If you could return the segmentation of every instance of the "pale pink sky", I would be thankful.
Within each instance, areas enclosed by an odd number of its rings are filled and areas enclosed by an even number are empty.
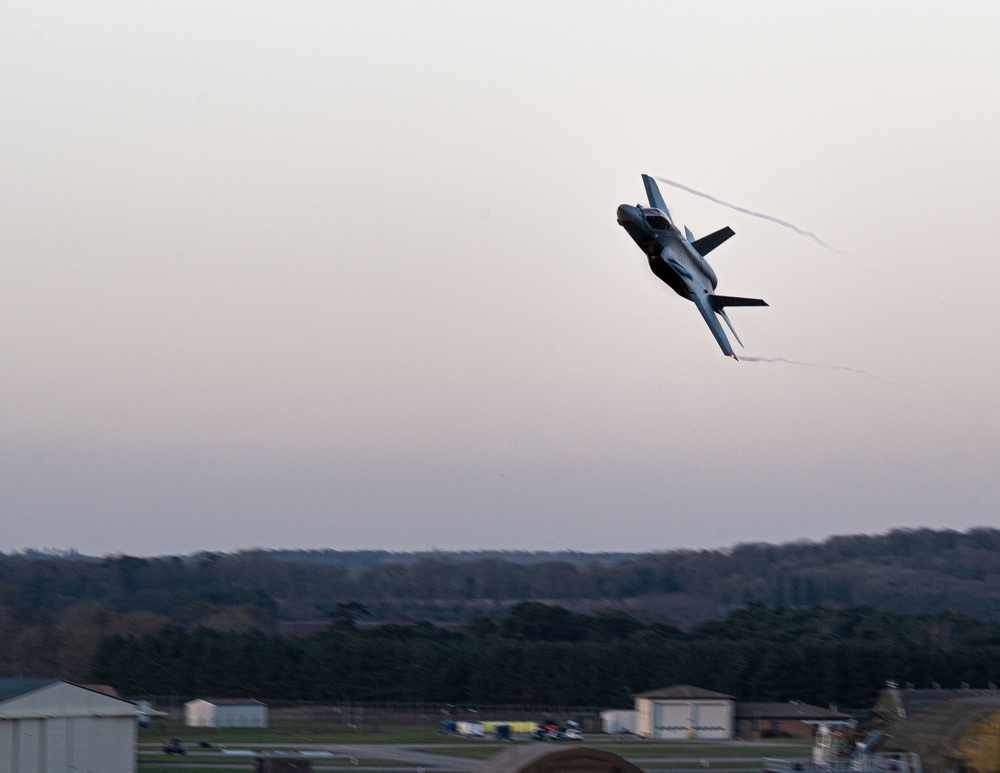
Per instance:
[[[247,547],[668,549],[918,526],[998,525],[1000,426],[996,356],[1000,182],[1000,8],[987,4],[786,2],[594,3],[14,3],[0,9],[0,508],[0,551],[32,546],[144,554]],[[738,235],[710,256],[724,294],[764,297],[772,306],[730,312],[750,356],[816,363],[819,367],[729,361],[722,356],[696,310],[658,281],[614,218],[617,204],[642,200],[642,172],[669,178],[814,231],[842,252],[829,252],[787,230],[664,186],[672,214],[699,235],[730,224]]]

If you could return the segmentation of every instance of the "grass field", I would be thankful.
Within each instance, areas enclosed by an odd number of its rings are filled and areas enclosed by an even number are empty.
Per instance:
[[[436,727],[350,728],[339,722],[324,720],[274,720],[268,729],[246,728],[192,728],[177,722],[167,722],[139,731],[139,743],[147,747],[161,744],[165,738],[178,737],[189,747],[201,741],[214,745],[295,744],[354,744],[455,745],[480,746],[497,750],[504,747],[493,739],[479,740],[439,733]],[[706,756],[711,750],[711,756],[787,756],[796,750],[801,750],[803,756],[807,755],[812,742],[801,740],[750,742],[734,745],[692,741],[672,742],[654,742],[631,737],[615,738],[600,734],[587,735],[587,744],[628,756]]]
[[[382,743],[405,744],[470,743],[469,739],[441,734],[435,729],[407,728],[360,732],[345,728],[339,723],[316,721],[288,721],[280,723],[274,722],[268,729],[248,728],[192,728],[177,722],[158,724],[155,728],[141,729],[139,735],[139,744],[161,744],[164,739],[178,737],[187,746],[201,742],[226,745],[286,743],[293,744],[305,743],[320,744],[373,744]]]
[[[770,745],[766,746],[744,745],[737,746],[683,743],[645,742],[622,744],[609,744],[587,740],[585,746],[614,753],[629,759],[660,758],[681,758],[689,760],[719,760],[718,764],[712,763],[711,767],[722,767],[727,765],[735,767],[753,767],[755,763],[739,762],[725,763],[726,758],[749,758],[762,759],[771,757],[788,758],[809,757],[810,745],[792,744],[785,746]],[[417,747],[420,751],[449,756],[477,759],[487,759],[510,745],[487,744],[483,746],[439,748],[425,746]],[[662,767],[691,767],[691,762],[650,763]],[[553,749],[559,748],[559,744],[552,744]]]
[[[762,771],[760,763],[745,762],[741,763],[711,763],[707,766],[701,766],[696,763],[652,763],[640,763],[639,768],[654,773],[670,773],[677,771],[697,769],[706,773],[716,770],[726,773],[734,773],[738,771]],[[193,771],[211,769],[205,767],[205,762],[192,761],[189,765],[175,760],[171,763],[152,763],[141,759],[138,764],[138,773],[192,773]],[[251,758],[233,758],[217,759],[208,763],[224,765],[226,770],[252,770],[253,763]],[[344,766],[343,761],[334,759],[313,760],[313,766]],[[426,773],[454,773],[454,771],[437,771],[433,768],[419,768],[413,765],[413,771],[422,770]],[[406,767],[406,763],[394,762],[393,767]],[[362,765],[368,764],[361,761]]]
[[[171,764],[150,764],[144,760],[140,760],[138,764],[138,773],[191,773],[198,771],[211,770],[211,768],[205,768],[203,763],[192,762],[187,764],[177,762],[175,757]],[[249,771],[253,769],[253,760],[249,758],[244,760],[225,760],[226,766],[225,770],[245,770]],[[240,767],[229,767],[234,764]]]
[[[764,758],[773,757],[808,757],[811,753],[811,743],[802,744],[772,745],[743,744],[739,745],[707,744],[652,742],[630,745],[619,745],[597,742],[588,744],[594,748],[605,750],[630,759],[672,757],[717,759],[721,758],[742,757]]]
[[[510,747],[511,743],[500,743],[493,739],[474,739],[440,734],[435,727],[349,728],[338,722],[319,720],[277,720],[267,729],[245,728],[189,728],[178,722],[162,723],[153,728],[139,730],[139,773],[192,773],[209,765],[224,765],[227,770],[248,771],[253,767],[252,757],[213,755],[220,746],[257,751],[305,744],[356,747],[364,745],[393,744],[423,752],[477,760],[484,760]],[[665,742],[592,734],[584,741],[587,747],[608,751],[632,760],[649,773],[665,773],[693,769],[709,771],[714,768],[725,773],[759,770],[765,757],[802,759],[809,756],[811,742],[798,740],[734,743],[717,743],[690,741]],[[411,767],[415,770],[424,766],[376,756],[353,757],[349,749],[330,749],[338,756],[314,760],[314,766],[361,767]],[[183,758],[159,753],[164,739],[180,738],[190,753]],[[517,739],[514,744],[532,743],[526,739]],[[566,745],[552,742],[553,751]],[[198,747],[200,742],[211,744],[210,748]],[[424,773],[435,773],[428,767]]]
[[[139,773],[191,773],[196,770],[205,770],[197,768],[187,767],[181,765],[162,766],[160,765],[144,765],[141,761],[138,766]],[[228,768],[228,770],[252,770],[252,763],[248,762],[245,768]]]
[[[222,758],[217,755],[202,755],[190,753],[184,756],[161,754],[144,754],[140,755],[139,760],[140,764],[149,762],[164,763],[170,762],[178,764],[182,763],[186,764],[195,763],[214,763],[222,761]],[[242,760],[236,759],[236,763]]]
[[[717,770],[761,770],[762,766],[760,762],[751,762],[745,761],[733,762],[710,760],[705,765],[695,762],[688,761],[682,762],[641,762],[641,767],[645,770],[661,771],[688,770],[696,767],[706,771]]]
[[[200,754],[190,752],[186,755],[181,756],[159,753],[144,753],[139,756],[139,763],[173,763],[179,765],[188,765],[192,763],[227,764],[238,764],[252,759],[252,757],[240,755]],[[355,765],[363,767],[404,767],[408,764],[397,760],[379,758],[353,757],[343,754],[330,757],[317,758],[314,763],[341,766],[348,766]],[[247,750],[259,753],[261,750],[247,746]]]

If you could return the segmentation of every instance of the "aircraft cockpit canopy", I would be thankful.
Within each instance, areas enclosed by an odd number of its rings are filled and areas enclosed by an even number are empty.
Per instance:
[[[671,224],[665,212],[657,208],[641,208],[641,213],[646,223],[651,227],[657,230],[667,230]]]

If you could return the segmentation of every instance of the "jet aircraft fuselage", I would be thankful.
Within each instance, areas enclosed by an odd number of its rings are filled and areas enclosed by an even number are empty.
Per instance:
[[[704,256],[732,236],[734,232],[727,227],[697,240],[686,227],[683,234],[675,225],[654,180],[646,175],[642,175],[650,206],[622,204],[617,210],[618,222],[645,253],[653,273],[681,296],[695,303],[724,353],[731,357],[736,358],[716,315],[721,315],[739,341],[725,311],[725,306],[767,306],[763,300],[714,295],[714,291],[718,284],[718,278]]]
[[[711,266],[680,234],[675,228],[662,225],[669,222],[669,217],[661,210],[649,207],[622,205],[617,210],[618,222],[646,254],[653,273],[684,298],[690,298],[689,284],[682,280],[692,281],[701,286],[703,292],[710,292],[718,286],[717,276]]]

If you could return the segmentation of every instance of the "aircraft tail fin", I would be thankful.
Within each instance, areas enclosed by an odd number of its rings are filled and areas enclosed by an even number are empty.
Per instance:
[[[725,355],[737,359],[720,323],[715,313],[716,310],[710,301],[713,296],[706,296],[699,292],[692,292],[691,299],[695,304],[707,324],[720,347]]]
[[[703,294],[694,290],[690,296],[713,334],[724,354],[732,358],[737,359],[720,323],[717,317],[721,317],[735,337],[740,346],[743,345],[730,320],[724,310],[725,306],[768,306],[763,300],[757,299]]]
[[[650,207],[656,208],[661,210],[667,215],[670,222],[674,222],[672,218],[659,190],[657,183],[653,178],[644,174],[642,176]]]
[[[729,318],[724,309],[720,307],[716,310],[718,314],[722,317],[728,327],[741,347],[745,348],[741,340],[735,330]]]
[[[736,233],[728,226],[691,242],[692,246],[697,250],[700,255],[705,256]]]

